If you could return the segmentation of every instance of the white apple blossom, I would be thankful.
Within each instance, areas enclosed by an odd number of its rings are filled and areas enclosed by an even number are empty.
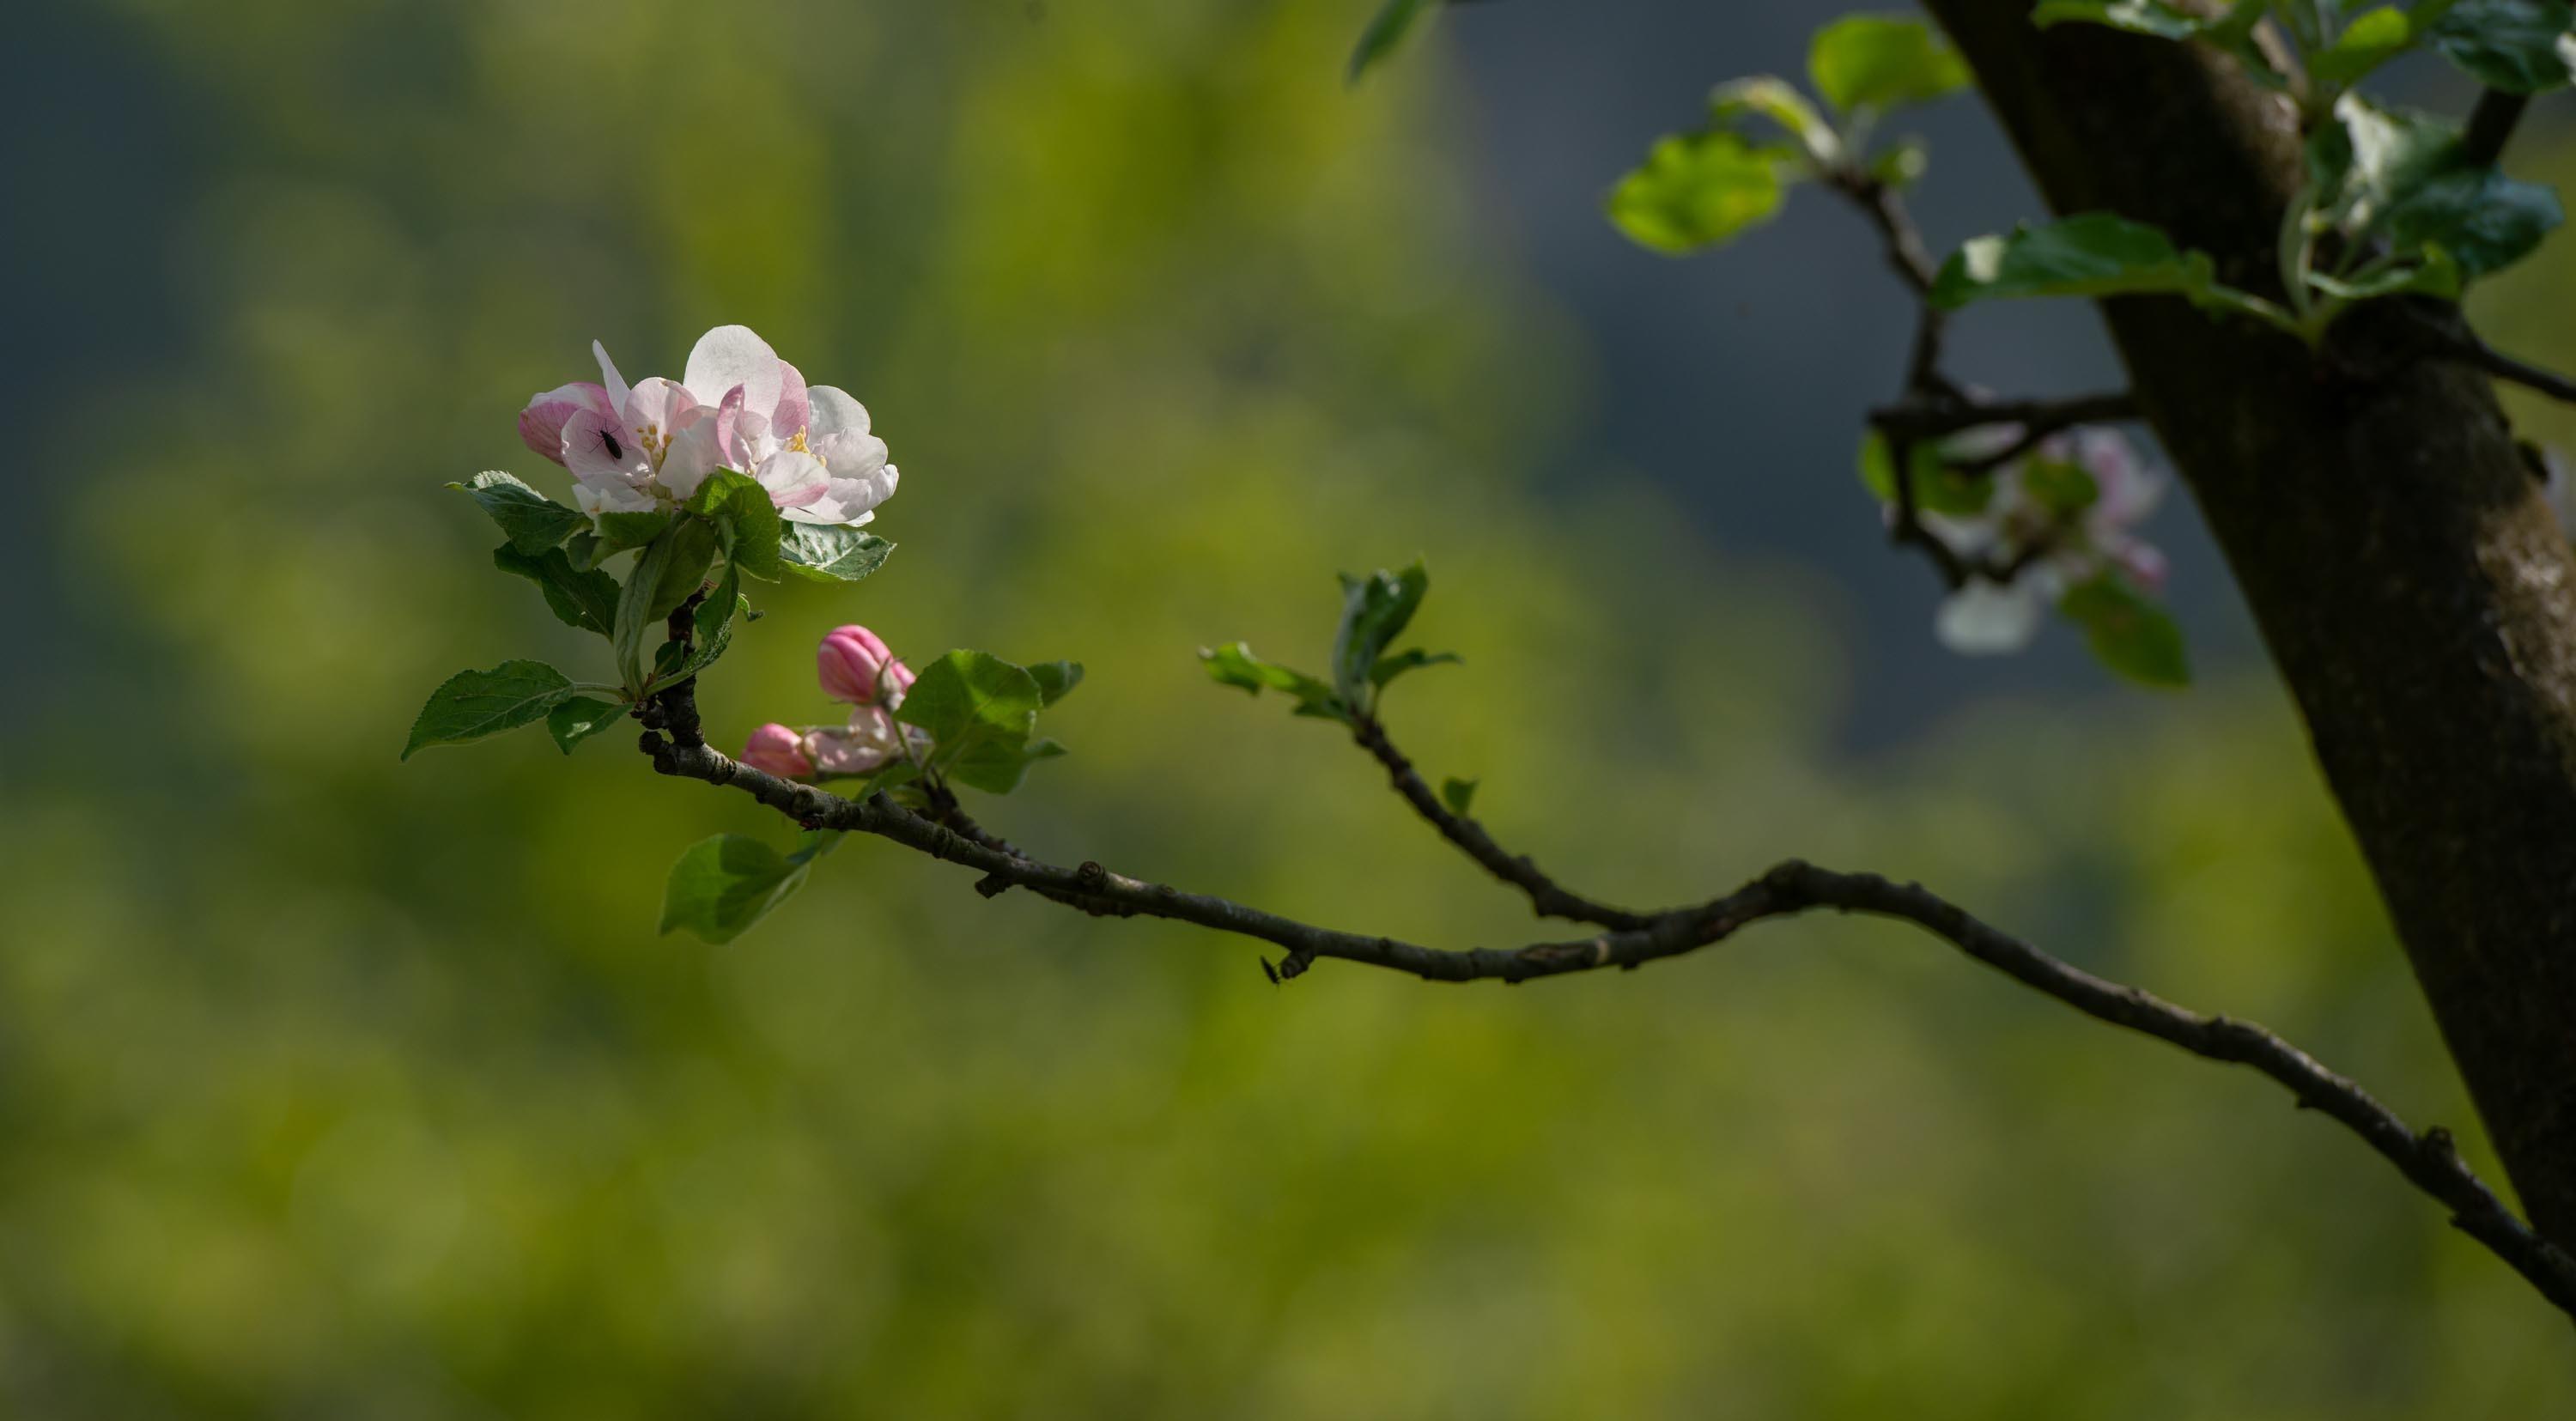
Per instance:
[[[762,484],[785,520],[803,523],[856,526],[872,521],[873,509],[893,494],[900,478],[883,442],[871,433],[868,412],[857,400],[833,386],[808,387],[800,372],[745,326],[710,329],[693,347],[680,381],[651,376],[629,386],[601,344],[593,343],[602,383],[569,385],[535,396],[519,420],[523,440],[573,474],[578,505],[588,513],[654,511],[685,501],[718,469],[746,473]]]
[[[2019,651],[2035,636],[2044,609],[2071,588],[2110,571],[2147,593],[2161,589],[2167,571],[2164,555],[2133,532],[2161,500],[2163,482],[2125,438],[2111,430],[2088,428],[2046,438],[2026,457],[2000,468],[1987,510],[1972,517],[1923,513],[1923,524],[1963,557],[2008,566],[2033,549],[2044,550],[2005,585],[1975,577],[1944,601],[1936,616],[1935,631],[1944,645],[1964,655],[1990,655]],[[2072,465],[2091,479],[2095,497],[2072,517],[2033,491],[2039,470]],[[2007,447],[2021,436],[2017,426],[1979,432],[1995,441],[1980,448],[1952,445],[1951,456],[1970,460],[1991,449]]]

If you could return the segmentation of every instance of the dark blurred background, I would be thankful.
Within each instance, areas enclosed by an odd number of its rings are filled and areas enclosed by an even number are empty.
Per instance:
[[[490,527],[442,482],[495,466],[560,490],[512,427],[529,392],[588,375],[594,336],[633,374],[676,371],[697,331],[738,320],[869,404],[907,479],[877,525],[902,551],[856,590],[780,589],[704,695],[714,733],[821,716],[809,649],[837,621],[864,620],[917,660],[957,644],[1092,668],[1050,728],[1075,751],[984,817],[1019,842],[1337,922],[1452,944],[1522,941],[1527,916],[1430,837],[1334,735],[1206,684],[1191,648],[1238,635],[1284,660],[1322,660],[1336,571],[1429,556],[1436,588],[1420,632],[1468,662],[1403,684],[1390,716],[1427,771],[1482,778],[1479,813],[1570,879],[1642,903],[1711,893],[1790,853],[1928,879],[2091,968],[2279,1027],[2422,1121],[2474,1125],[2215,555],[2179,494],[2154,521],[2203,683],[2179,698],[2120,689],[2058,628],[2024,657],[1962,661],[1931,642],[1932,577],[1891,553],[1850,468],[1860,411],[1893,389],[1911,314],[1858,223],[1813,192],[1728,252],[1678,263],[1630,247],[1597,214],[1603,189],[1726,77],[1801,69],[1828,5],[1465,6],[1355,91],[1340,76],[1368,3],[896,4],[126,0],[18,15],[1,99],[0,370],[34,421],[0,526],[0,590],[17,617],[0,773],[0,1396],[26,1416],[2532,1416],[2576,1402],[2563,1327],[2372,1157],[2257,1082],[2110,1034],[1889,926],[1803,921],[1634,977],[1461,991],[1346,968],[1273,989],[1248,946],[1172,926],[1081,920],[880,844],[850,844],[785,912],[726,948],[652,935],[663,872],[699,836],[786,828],[705,787],[658,781],[611,735],[566,761],[538,734],[393,760],[420,697],[452,670],[537,654],[584,675],[601,659],[487,564]],[[1937,247],[2039,211],[1982,111],[1966,96],[1914,116],[1935,157],[1918,204]],[[2077,391],[2119,378],[2087,310],[2026,306],[1961,323],[1958,373],[2001,390]],[[2570,274],[2562,246],[2494,298],[2499,334],[2546,356]],[[2437,106],[2460,97],[2429,72],[2400,91]],[[2562,162],[2542,126],[2522,166]]]

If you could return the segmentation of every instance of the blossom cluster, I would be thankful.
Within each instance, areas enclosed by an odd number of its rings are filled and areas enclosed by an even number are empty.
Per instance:
[[[665,511],[686,500],[718,469],[750,474],[766,489],[783,518],[794,523],[855,526],[871,521],[873,509],[894,493],[899,479],[884,443],[870,433],[869,413],[855,398],[832,386],[808,386],[800,372],[746,326],[728,325],[710,330],[695,343],[679,382],[655,375],[628,385],[600,343],[593,342],[602,377],[600,383],[576,382],[534,396],[519,416],[520,434],[531,449],[565,467],[575,480],[577,505],[589,514]]]
[[[1922,513],[1922,523],[1962,557],[2020,569],[2008,583],[1973,578],[1944,602],[1935,622],[1942,643],[1963,654],[1994,654],[2020,650],[2030,642],[2046,607],[2077,586],[2110,574],[2145,594],[2161,591],[2166,575],[2166,558],[2134,532],[2162,498],[2163,482],[2126,438],[2109,429],[2087,428],[2051,436],[1997,471],[1991,497],[1980,514]],[[2022,439],[2020,426],[1999,426],[1978,434],[1995,448],[2008,448]],[[1975,459],[1982,451],[1967,441],[1956,441],[1944,452],[1956,459]]]
[[[872,774],[908,756],[917,757],[928,748],[922,731],[899,723],[894,716],[915,676],[876,633],[863,626],[846,624],[823,637],[817,652],[818,682],[826,695],[853,708],[845,724],[794,728],[773,721],[752,732],[740,759],[748,765],[786,778]]]

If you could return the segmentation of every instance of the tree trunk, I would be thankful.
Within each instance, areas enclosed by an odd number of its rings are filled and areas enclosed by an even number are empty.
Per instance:
[[[2576,559],[2520,457],[2486,378],[2454,365],[2392,358],[2401,315],[2369,308],[2342,323],[2325,358],[2247,322],[2221,323],[2175,299],[2107,301],[2107,319],[2144,409],[2221,544],[2308,729],[2314,752],[2364,852],[2444,1036],[2534,1224],[2562,1243],[2576,1241]],[[2111,210],[2216,255],[2224,281],[2276,293],[2275,236],[2302,169],[2293,112],[2204,49],[2078,25],[2035,30],[2028,0],[1930,0],[2054,209]]]

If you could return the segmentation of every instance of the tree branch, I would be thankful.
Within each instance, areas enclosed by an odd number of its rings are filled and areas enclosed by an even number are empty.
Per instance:
[[[1515,949],[1445,950],[1314,926],[1227,900],[1111,872],[1093,861],[1066,870],[913,813],[881,794],[857,801],[767,774],[714,751],[697,734],[692,685],[684,683],[652,698],[647,719],[691,730],[673,737],[647,730],[640,745],[660,773],[734,787],[808,827],[869,833],[983,873],[979,892],[1017,885],[1090,911],[1161,917],[1272,943],[1289,954],[1275,975],[1293,979],[1324,957],[1383,967],[1438,981],[1502,980],[1509,983],[1610,967],[1630,968],[1720,942],[1749,924],[1824,908],[1908,921],[2011,978],[2099,1020],[2157,1038],[2207,1060],[2251,1067],[2289,1090],[2302,1107],[2316,1110],[2352,1130],[2418,1188],[2450,1209],[2453,1224],[2495,1253],[2558,1307],[2576,1316],[2576,1261],[2525,1224],[2461,1161],[2446,1130],[2417,1133],[2363,1090],[2260,1025],[2187,1011],[2139,989],[2093,976],[1985,923],[1920,886],[1788,860],[1721,898],[1636,919],[1641,925],[1575,941],[1543,942]],[[1521,875],[1498,872],[1503,877],[1540,899]]]
[[[2468,119],[2459,152],[2465,164],[2471,166],[2488,166],[2497,162],[2528,107],[2528,96],[2490,88],[2483,90]]]
[[[1386,768],[1392,787],[1448,840],[1497,879],[1521,889],[1538,915],[1588,923],[1620,931],[1639,931],[1651,927],[1655,918],[1599,903],[1562,888],[1529,858],[1510,854],[1474,819],[1453,812],[1443,804],[1374,718],[1362,716],[1353,723],[1353,738]]]

